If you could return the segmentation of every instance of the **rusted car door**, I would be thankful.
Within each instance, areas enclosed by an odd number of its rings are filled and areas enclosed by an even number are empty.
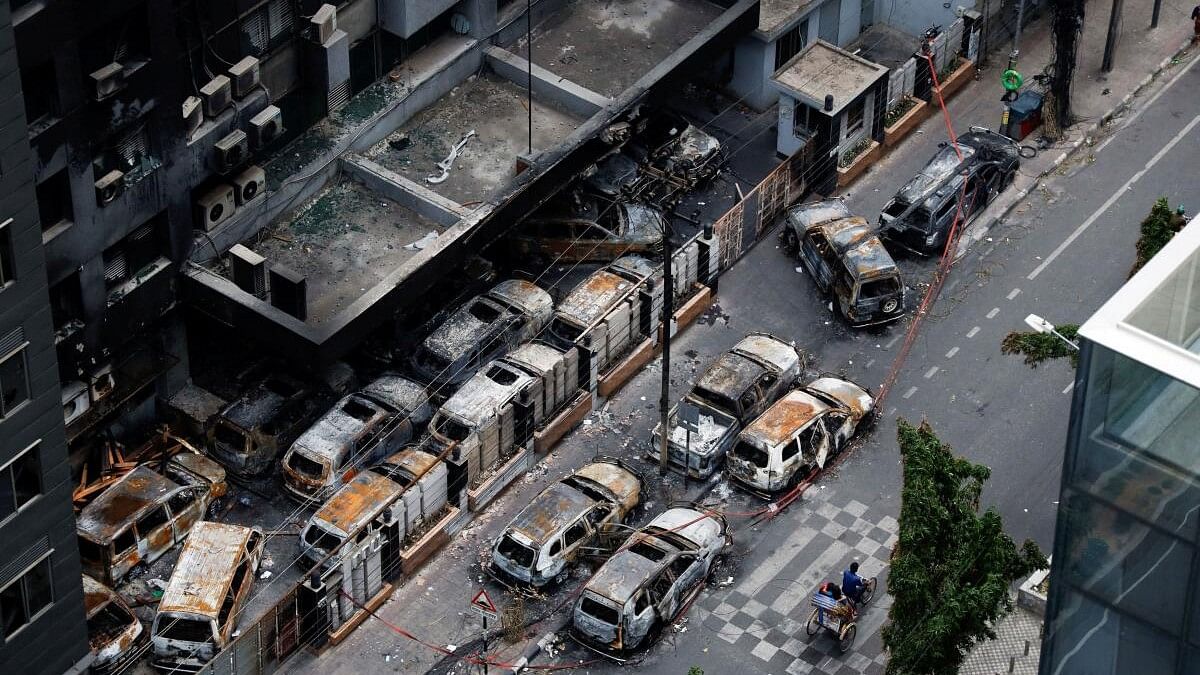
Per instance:
[[[110,585],[114,585],[135,565],[142,559],[140,551],[138,534],[132,523],[123,531],[113,537],[109,579]]]
[[[139,553],[142,560],[150,561],[173,547],[177,541],[171,519],[164,504],[159,504],[150,511],[144,515],[137,521],[136,530],[139,535]],[[185,535],[181,532],[180,539]]]
[[[636,596],[633,605],[632,614],[628,614],[626,619],[627,627],[624,644],[627,648],[637,646],[645,637],[653,626],[658,615],[657,611],[647,589],[642,589]]]
[[[195,523],[202,519],[206,500],[201,499],[202,495],[200,488],[188,487],[178,491],[169,498],[168,504],[171,514],[174,531],[175,541],[182,542]]]
[[[834,453],[838,451],[846,444],[854,431],[846,413],[836,410],[832,410],[823,415],[823,423],[831,438]]]
[[[563,557],[569,561],[575,561],[577,554],[584,545],[592,541],[594,532],[589,525],[586,516],[574,522],[564,533],[562,538],[563,544]]]
[[[672,593],[681,600],[687,596],[689,590],[699,581],[704,569],[703,561],[695,554],[685,553],[678,556],[670,565],[671,572],[676,576],[675,586]]]
[[[811,457],[813,462],[820,467],[824,467],[826,461],[832,450],[830,435],[827,431],[823,421],[819,418],[812,421],[800,436],[799,441],[806,457]]]
[[[830,250],[830,246],[819,229],[813,229],[806,234],[801,242],[800,253],[803,258],[819,289],[824,293],[829,288],[831,273],[829,266],[826,262],[827,254]]]

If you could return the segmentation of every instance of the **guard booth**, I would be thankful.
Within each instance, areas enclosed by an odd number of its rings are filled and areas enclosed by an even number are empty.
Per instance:
[[[828,195],[836,188],[837,170],[841,157],[863,142],[882,142],[884,134],[884,117],[887,99],[888,69],[821,40],[816,40],[783,65],[771,78],[779,93],[779,111],[777,133],[777,153],[785,158],[807,148],[811,162],[809,183],[817,193]]]

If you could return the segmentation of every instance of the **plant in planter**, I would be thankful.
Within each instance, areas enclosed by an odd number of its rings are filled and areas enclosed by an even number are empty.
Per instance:
[[[894,125],[917,104],[916,99],[910,96],[905,96],[892,106],[885,112],[884,119],[884,123],[885,127],[890,127]]]
[[[956,54],[952,59],[948,60],[945,66],[938,74],[938,81],[942,82],[955,72],[962,62],[962,57]]]
[[[871,138],[863,138],[848,149],[842,156],[839,161],[839,168],[845,168],[851,166],[858,157],[870,147],[871,143]]]

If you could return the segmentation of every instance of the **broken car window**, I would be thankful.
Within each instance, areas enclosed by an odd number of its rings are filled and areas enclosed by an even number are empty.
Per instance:
[[[293,453],[288,463],[289,467],[300,474],[312,478],[322,478],[326,472],[325,466],[297,452]]]
[[[600,603],[588,597],[584,597],[580,606],[580,610],[584,613],[598,620],[611,625],[616,625],[619,619],[619,614],[616,609]]]
[[[461,441],[466,439],[470,433],[470,428],[448,417],[441,417],[436,423],[434,428],[442,435],[453,441]]]
[[[136,536],[132,527],[130,527],[116,536],[113,542],[113,549],[116,553],[120,554],[135,548],[136,546]]]
[[[214,636],[211,624],[207,621],[163,616],[162,625],[157,635],[172,640],[203,643],[213,640]]]
[[[245,436],[238,430],[224,424],[216,424],[214,435],[218,443],[226,445],[235,450],[240,450],[244,448],[245,444]]]
[[[475,318],[484,323],[491,323],[501,316],[501,312],[492,306],[482,302],[475,302],[470,307],[468,311]]]
[[[587,529],[583,521],[577,522],[567,530],[564,536],[565,543],[568,547],[572,546],[584,538],[587,533]]]
[[[532,567],[535,557],[535,551],[521,544],[509,535],[505,535],[502,539],[498,548],[498,552],[506,558],[513,564],[519,567],[527,569]]]
[[[865,283],[860,287],[859,296],[860,299],[869,299],[889,296],[899,292],[899,283],[898,279],[892,278],[888,278]]]
[[[354,398],[350,398],[342,407],[342,411],[349,416],[361,422],[369,422],[375,413],[375,409]]]
[[[768,457],[767,453],[745,441],[741,441],[734,447],[733,452],[734,456],[750,462],[759,468],[766,468],[768,465]]]
[[[138,520],[137,525],[138,530],[143,536],[147,536],[154,530],[168,523],[169,520],[164,507],[160,505],[148,513]]]
[[[647,559],[656,562],[662,559],[666,555],[665,551],[650,545],[646,541],[642,540],[628,548],[629,551]]]
[[[517,375],[505,369],[498,366],[494,366],[488,370],[486,377],[503,386],[511,385],[517,381]]]
[[[305,542],[310,546],[329,552],[335,550],[340,544],[343,539],[318,527],[310,527],[304,537]]]

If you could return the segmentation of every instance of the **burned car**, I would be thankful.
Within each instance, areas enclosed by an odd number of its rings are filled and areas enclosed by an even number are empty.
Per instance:
[[[134,663],[143,651],[148,639],[148,633],[125,601],[113,590],[86,575],[82,575],[85,615],[87,623],[89,644],[93,659],[89,671],[98,675],[117,675]]]
[[[233,475],[244,478],[257,478],[272,470],[279,455],[311,421],[320,405],[311,389],[299,380],[279,374],[270,374],[246,390],[240,397],[228,404],[210,424],[207,434],[207,447],[209,455],[226,467]]]
[[[713,177],[719,168],[720,141],[676,113],[660,110],[646,115],[638,133],[631,144],[635,147],[632,152],[636,158],[646,160],[667,173],[683,178],[693,185]]]
[[[531,282],[520,280],[507,280],[468,302],[452,314],[427,336],[410,359],[410,368],[417,378],[436,389],[446,385],[458,385],[470,378],[480,366],[503,355],[517,346],[533,338],[549,322],[553,309],[553,301],[548,293]]]
[[[158,605],[151,632],[154,657],[151,664],[157,669],[172,673],[198,672],[234,639],[240,615],[256,577],[265,542],[262,529],[205,521],[197,524],[181,553]]]
[[[138,563],[150,563],[186,539],[194,524],[202,518],[212,499],[225,493],[224,470],[209,459],[194,453],[182,453],[167,464],[168,478],[143,465],[133,469],[83,508],[76,519],[78,541],[84,573],[105,584],[113,587]]]
[[[344,397],[294,442],[283,459],[284,488],[287,494],[302,501],[324,499],[357,473],[359,468],[380,461],[414,438],[414,430],[422,429],[431,416],[428,394],[422,385],[396,374],[384,374],[359,391]]]
[[[730,477],[759,493],[770,493],[792,487],[811,472],[825,467],[828,460],[838,455],[860,427],[872,417],[875,401],[873,395],[865,388],[847,380],[835,377],[822,377],[801,388],[788,393],[742,431],[727,458],[727,472]]]
[[[790,389],[800,373],[801,356],[794,346],[774,336],[764,333],[750,333],[708,367],[682,401],[670,410],[668,459],[671,468],[697,478],[707,478],[719,468],[727,450],[732,446],[740,429],[760,414],[782,394]],[[661,424],[653,431],[650,454],[652,459],[657,459]],[[693,433],[685,419],[696,429]]]
[[[883,209],[879,219],[880,233],[886,240],[912,252],[923,255],[940,252],[944,247],[957,214],[960,197],[962,197],[962,214],[959,228],[963,227],[1013,181],[1020,165],[1019,146],[1005,135],[973,126],[969,132],[958,137],[961,160],[952,145],[943,145],[920,172],[899,190]]]
[[[606,262],[626,254],[657,254],[661,249],[666,223],[661,213],[653,207],[634,203],[605,204],[593,199],[586,199],[577,205],[563,200],[557,200],[528,218],[510,237],[513,253],[518,259],[531,258],[542,258],[560,262]]]
[[[854,326],[876,325],[902,318],[904,311],[905,286],[898,267],[865,219],[853,216],[839,198],[794,206],[787,211],[783,238],[786,250],[797,253],[804,269],[814,281],[822,293],[829,294],[836,310]]]
[[[569,566],[577,560],[583,550],[594,546],[602,535],[614,533],[639,502],[642,480],[619,459],[597,458],[597,460],[547,487],[511,521],[492,547],[490,573],[502,582],[541,587],[553,582],[561,583],[569,575]]]
[[[726,521],[718,514],[676,506],[655,517],[648,525],[637,532],[589,580],[577,599],[573,610],[571,636],[586,646],[607,655],[619,656],[645,645],[656,630],[671,622],[701,588],[719,554],[730,544]]]

